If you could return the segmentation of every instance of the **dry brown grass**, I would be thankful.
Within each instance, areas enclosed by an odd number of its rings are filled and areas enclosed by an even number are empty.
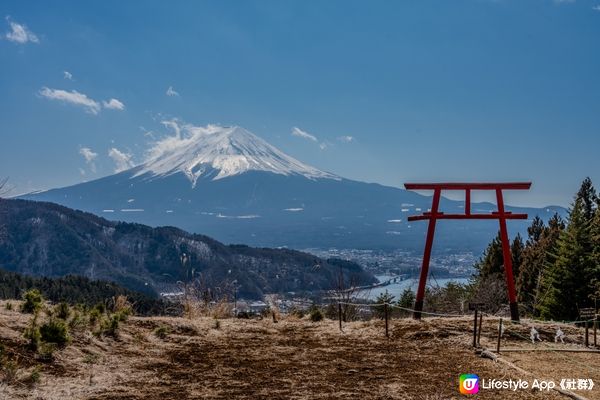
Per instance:
[[[434,399],[459,398],[457,387],[458,374],[472,372],[488,378],[520,378],[519,373],[504,365],[480,358],[471,350],[471,322],[470,318],[428,319],[420,322],[409,319],[391,321],[390,339],[384,337],[383,321],[345,323],[343,333],[338,332],[337,321],[327,320],[314,324],[306,319],[280,317],[278,324],[270,318],[259,320],[221,319],[219,329],[215,329],[213,316],[195,318],[133,317],[121,326],[118,340],[109,337],[99,338],[85,331],[74,335],[72,344],[57,352],[55,362],[47,364],[38,363],[24,347],[22,332],[31,316],[7,310],[0,301],[0,335],[12,358],[18,361],[17,382],[23,381],[36,365],[41,365],[41,380],[33,388],[19,383],[0,383],[0,399],[138,399],[149,400],[206,398],[211,399],[312,399],[316,398],[359,399]],[[571,373],[600,380],[600,367],[590,355],[575,354],[570,360],[550,358],[556,371],[567,369]],[[510,358],[521,367],[544,376],[554,376],[552,370],[545,371],[546,358],[553,355],[523,353]],[[523,391],[509,398],[530,399],[559,398],[558,394]],[[484,326],[482,343],[489,344],[495,339],[494,325],[491,321]],[[485,391],[478,398],[506,398],[507,392]],[[169,334],[162,339],[153,333],[160,326],[168,327]],[[593,366],[595,373],[575,363],[575,359]],[[589,398],[599,398],[600,389],[595,389]]]

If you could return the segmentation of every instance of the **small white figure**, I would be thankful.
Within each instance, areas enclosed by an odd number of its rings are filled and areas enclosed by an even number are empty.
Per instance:
[[[541,341],[538,331],[533,327],[532,327],[530,331],[530,337],[532,341],[532,343],[535,343],[535,340]]]
[[[555,343],[557,343],[560,338],[561,343],[565,344],[564,343],[564,339],[566,336],[564,332],[558,327],[556,332],[555,339]]]

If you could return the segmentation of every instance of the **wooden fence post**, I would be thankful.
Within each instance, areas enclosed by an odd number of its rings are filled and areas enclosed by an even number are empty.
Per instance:
[[[589,334],[588,336],[589,328],[589,322],[587,319],[585,322],[585,346],[588,347],[589,345]]]
[[[338,302],[338,310],[339,328],[340,332],[342,332],[343,331],[342,326],[342,307],[341,302]]]
[[[477,347],[477,330],[478,316],[478,312],[477,307],[474,311],[474,318],[473,337],[473,347]]]
[[[481,313],[479,319],[479,327],[477,335],[477,347],[480,347],[480,339],[482,327],[483,313]]]
[[[500,317],[498,330],[497,347],[497,351],[496,351],[499,355],[500,351],[500,347],[502,331],[502,327],[503,321]]]
[[[593,335],[594,347],[597,347],[597,323],[598,321],[597,314],[594,320],[594,331]]]
[[[385,333],[386,337],[389,337],[388,326],[388,304],[386,301],[384,304],[385,326]]]

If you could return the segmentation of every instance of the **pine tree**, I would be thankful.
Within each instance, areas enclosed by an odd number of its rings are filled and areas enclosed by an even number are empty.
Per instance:
[[[525,247],[522,238],[520,234],[517,234],[511,245],[512,264],[513,272],[514,279],[516,280],[519,275],[520,270],[523,260],[523,252]]]
[[[494,274],[499,274],[503,272],[503,261],[502,244],[499,231],[497,236],[491,241],[480,260],[473,266],[477,271],[475,279],[480,280]]]
[[[522,257],[522,263],[516,279],[516,286],[518,297],[520,304],[525,306],[529,309],[533,302],[536,285],[540,272],[543,268],[545,249],[543,245],[543,238],[548,229],[540,217],[536,216],[533,220],[531,225],[528,229],[528,237]]]
[[[497,235],[489,244],[481,258],[474,266],[477,272],[475,279],[487,278],[492,275],[500,274],[504,275],[504,261],[501,237],[499,231]],[[518,276],[519,268],[522,263],[522,259],[524,247],[523,241],[520,235],[518,233],[510,246],[513,266],[513,273],[515,277]]]
[[[596,192],[589,177],[584,179],[584,180],[577,194],[576,198],[581,200],[582,204],[582,211],[584,220],[589,221],[593,220],[598,199]]]
[[[533,220],[531,225],[528,229],[528,238],[523,251],[522,261],[516,281],[517,291],[520,305],[524,306],[528,311],[535,315],[538,313],[537,307],[540,297],[542,278],[545,274],[547,267],[554,264],[555,260],[557,241],[561,231],[565,228],[564,222],[558,214],[554,214],[546,226],[541,218],[537,216]]]
[[[499,233],[490,243],[479,261],[474,266],[476,273],[473,280],[473,287],[474,299],[486,303],[491,310],[497,310],[508,301],[506,291],[506,287],[504,269],[504,261],[501,237]],[[522,259],[524,247],[521,236],[517,235],[510,246],[514,277],[518,276],[520,267],[522,263]]]
[[[592,220],[590,229],[592,246],[592,267],[590,283],[590,294],[592,298],[600,300],[600,197],[597,201],[597,206]],[[597,306],[597,301],[593,303]]]
[[[590,179],[586,178],[580,188],[570,211],[568,227],[560,233],[555,262],[548,268],[543,278],[542,287],[542,297],[539,307],[540,315],[544,318],[573,320],[577,318],[580,308],[591,306],[591,281],[594,275],[594,267],[592,255],[593,250],[591,228],[596,206],[596,194]]]

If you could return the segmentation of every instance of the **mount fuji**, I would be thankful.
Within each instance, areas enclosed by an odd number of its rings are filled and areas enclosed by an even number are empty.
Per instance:
[[[21,197],[32,200],[48,201],[97,214],[109,219],[137,222],[155,226],[173,225],[186,230],[211,236],[226,243],[242,243],[255,246],[306,248],[345,248],[422,250],[426,223],[406,223],[408,214],[426,211],[432,202],[430,197],[392,187],[350,180],[305,164],[286,154],[252,133],[240,127],[225,127],[210,125],[205,127],[188,126],[185,132],[176,131],[176,135],[161,140],[151,149],[144,163],[113,175],[67,187],[29,194]],[[449,221],[439,225],[436,241],[437,249],[480,252],[497,232],[497,224],[492,221]],[[562,207],[532,208],[506,207],[511,211],[526,212],[532,217],[536,215],[546,219],[556,212],[564,216],[565,211]],[[442,199],[441,209],[456,211],[464,206],[464,202]],[[492,203],[477,203],[472,205],[473,212],[490,212],[496,208]],[[511,233],[526,233],[527,221],[514,221],[510,226]]]

